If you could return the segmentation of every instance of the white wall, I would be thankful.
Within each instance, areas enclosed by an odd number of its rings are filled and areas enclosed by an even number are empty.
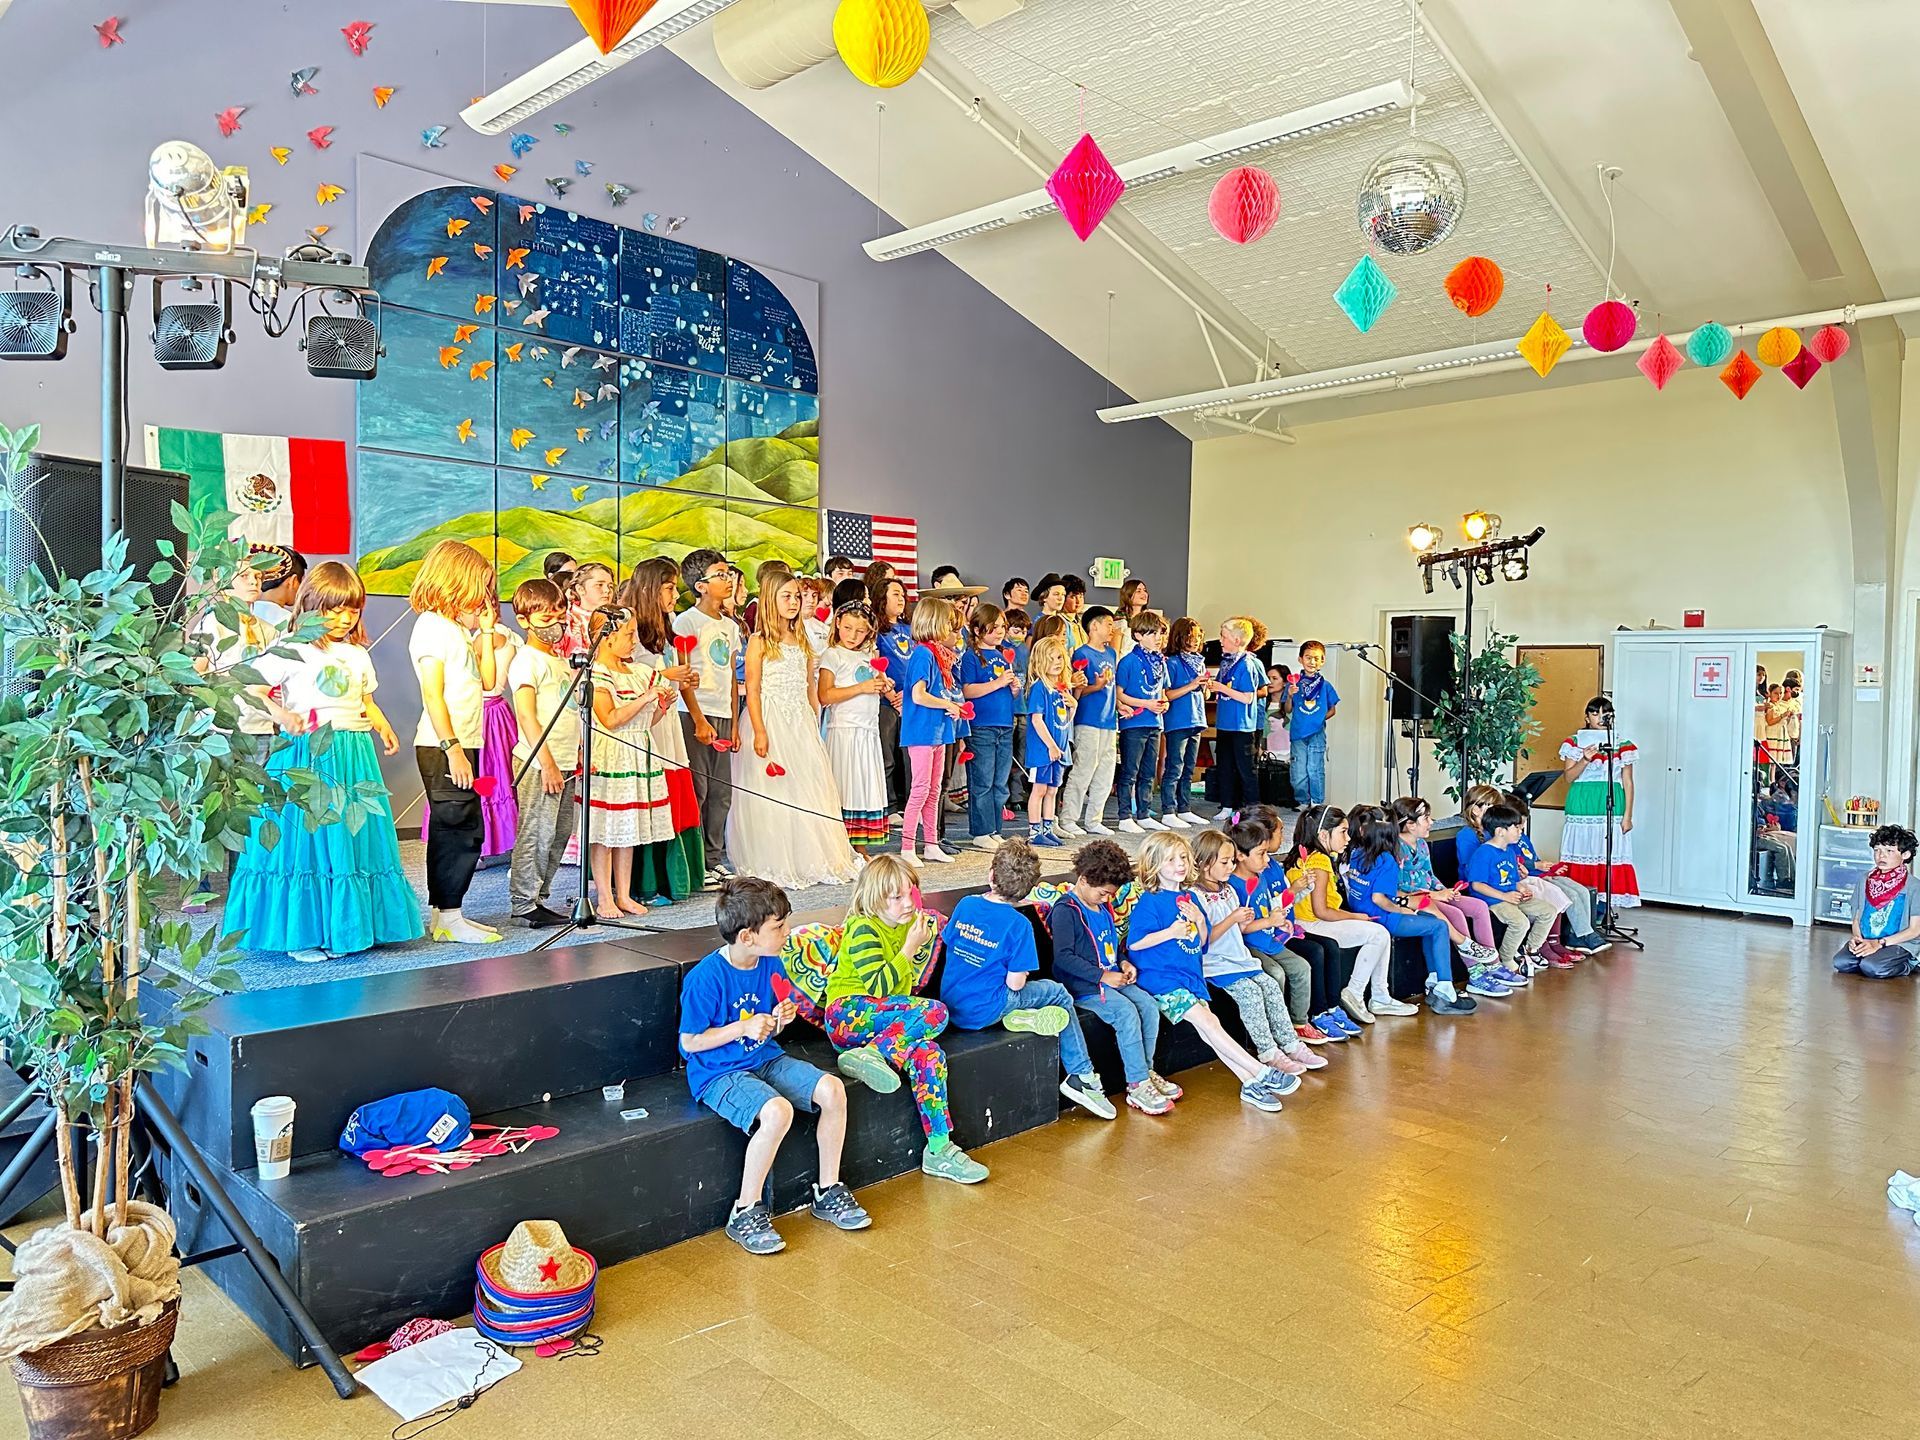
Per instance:
[[[1456,545],[1460,515],[1478,507],[1501,514],[1509,535],[1545,525],[1529,580],[1478,591],[1475,616],[1532,643],[1601,643],[1618,626],[1680,625],[1684,609],[1704,608],[1710,627],[1847,627],[1852,610],[1850,539],[1833,408],[1823,394],[1777,382],[1738,402],[1710,375],[1688,373],[1659,393],[1639,378],[1441,405],[1302,427],[1290,448],[1248,437],[1205,441],[1195,446],[1189,594],[1193,613],[1210,626],[1232,613],[1257,613],[1275,634],[1382,642],[1387,614],[1458,611],[1460,596],[1443,579],[1425,596],[1404,533],[1416,520],[1439,524]],[[1328,784],[1335,803],[1375,797],[1382,786],[1382,685],[1349,655],[1335,660],[1335,682],[1346,698],[1332,729]],[[1431,769],[1421,790],[1438,801],[1445,781]]]

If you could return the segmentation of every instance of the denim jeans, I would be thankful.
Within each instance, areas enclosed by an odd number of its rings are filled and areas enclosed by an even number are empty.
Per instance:
[[[1117,799],[1119,820],[1150,818],[1154,815],[1155,776],[1152,769],[1155,747],[1161,733],[1156,727],[1119,730],[1120,775]]]
[[[1160,810],[1162,814],[1180,813],[1190,807],[1191,790],[1201,731],[1197,729],[1178,729],[1165,732],[1165,755]]]
[[[1160,1010],[1153,996],[1136,984],[1117,989],[1103,985],[1096,996],[1076,999],[1075,1004],[1080,1013],[1100,1020],[1113,1030],[1127,1084],[1132,1085],[1147,1079],[1153,1065],[1160,1024]]]
[[[1325,775],[1326,733],[1324,729],[1308,736],[1292,735],[1291,740],[1290,776],[1295,795],[1296,804],[1302,808],[1325,803]]]
[[[1430,976],[1436,981],[1452,981],[1452,967],[1450,933],[1445,921],[1430,911],[1412,915],[1388,911],[1377,917],[1392,937],[1411,936],[1419,939]]]
[[[1000,835],[1002,814],[1007,804],[1012,755],[1013,728],[1009,727],[975,727],[964,744],[972,750],[967,765],[967,774],[970,836],[976,837]]]
[[[1066,1073],[1071,1076],[1086,1074],[1093,1068],[1072,996],[1059,982],[1043,979],[1030,979],[1018,990],[1008,990],[1004,1015],[1017,1011],[1029,1011],[1056,1005],[1067,1012],[1068,1024],[1058,1037],[1060,1062]]]

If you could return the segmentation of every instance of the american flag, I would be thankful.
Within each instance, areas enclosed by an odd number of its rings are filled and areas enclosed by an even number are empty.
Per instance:
[[[825,549],[828,555],[844,555],[863,564],[878,560],[891,564],[902,579],[910,596],[917,590],[917,523],[914,519],[829,510],[827,514]]]

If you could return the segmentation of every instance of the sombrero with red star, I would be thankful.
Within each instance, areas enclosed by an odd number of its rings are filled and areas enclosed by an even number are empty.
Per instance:
[[[575,1334],[592,1321],[598,1265],[590,1254],[571,1246],[557,1221],[534,1220],[517,1223],[507,1241],[484,1252],[477,1261],[474,1306],[475,1326],[485,1337],[503,1345],[533,1345]]]

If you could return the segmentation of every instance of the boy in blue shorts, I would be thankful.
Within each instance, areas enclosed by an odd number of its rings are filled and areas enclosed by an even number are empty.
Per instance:
[[[1009,1030],[1059,1036],[1060,1061],[1067,1075],[1060,1088],[1061,1095],[1102,1119],[1113,1120],[1118,1112],[1107,1099],[1090,1058],[1070,991],[1056,981],[1031,977],[1040,962],[1030,921],[1017,907],[1031,892],[1039,876],[1039,860],[1031,844],[1014,838],[993,853],[988,892],[959,900],[944,932],[945,959],[939,996],[948,1009],[950,1024],[958,1029],[983,1029],[997,1023]]]
[[[779,955],[785,943],[790,904],[781,887],[755,876],[724,880],[716,902],[716,926],[726,943],[697,963],[683,980],[679,1042],[693,1098],[749,1135],[740,1191],[726,1224],[726,1234],[753,1255],[769,1255],[785,1249],[765,1200],[765,1186],[775,1155],[791,1127],[795,1108],[818,1112],[819,1175],[812,1188],[811,1213],[843,1230],[864,1230],[872,1221],[837,1174],[847,1125],[847,1100],[842,1080],[784,1052],[776,1037],[798,1013],[792,998],[776,999],[775,981],[786,982]]]

